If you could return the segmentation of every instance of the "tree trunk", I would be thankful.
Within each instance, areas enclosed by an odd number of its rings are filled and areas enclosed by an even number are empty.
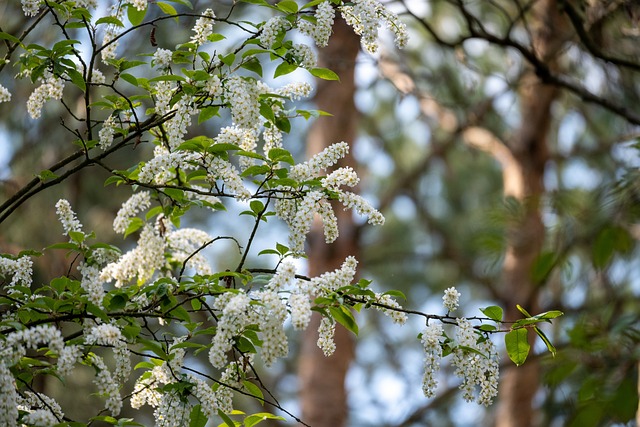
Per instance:
[[[338,427],[346,425],[348,412],[345,379],[348,368],[354,354],[353,338],[349,332],[338,324],[335,332],[336,352],[331,356],[326,358],[316,344],[318,337],[317,330],[321,317],[314,313],[311,323],[303,337],[299,366],[300,394],[303,421],[314,427]],[[356,136],[357,114],[354,104],[354,67],[360,44],[359,39],[342,19],[336,19],[333,36],[328,46],[319,51],[319,66],[331,68],[340,76],[340,82],[318,81],[316,98],[317,108],[332,113],[333,117],[322,117],[313,124],[308,137],[308,155],[315,154],[331,144],[342,141],[353,142]],[[341,206],[334,206],[339,226],[339,239],[329,246],[325,243],[321,224],[316,222],[308,238],[309,272],[310,277],[339,268],[348,255],[358,256],[357,231],[351,216],[351,211],[344,211]],[[353,159],[350,155],[339,166],[353,165]]]
[[[521,205],[521,215],[508,227],[507,250],[503,267],[502,299],[506,307],[505,320],[512,320],[522,317],[515,304],[520,304],[533,314],[538,311],[538,284],[532,280],[532,269],[543,245],[545,231],[540,212],[540,201],[544,191],[543,173],[548,157],[547,137],[551,121],[551,106],[558,93],[557,88],[543,83],[532,70],[522,78],[520,94],[522,124],[509,145],[513,160],[504,171],[504,192],[506,197],[514,197]],[[539,362],[533,358],[520,367],[511,366],[504,371],[499,392],[499,402],[496,427],[525,427],[535,425],[535,412],[533,406],[533,399],[537,391],[539,382]],[[532,33],[534,52],[553,70],[555,56],[566,40],[564,34],[567,27],[562,20],[556,0],[539,0],[534,6],[532,22],[534,27]]]

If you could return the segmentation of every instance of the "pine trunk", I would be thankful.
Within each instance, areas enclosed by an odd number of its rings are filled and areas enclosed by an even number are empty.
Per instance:
[[[317,345],[319,317],[315,312],[312,321],[303,338],[299,365],[300,395],[303,421],[314,427],[338,427],[347,425],[348,411],[345,378],[354,353],[353,339],[350,332],[337,324],[335,338],[337,349],[332,356],[326,358]],[[319,66],[331,68],[340,76],[340,82],[319,81],[317,86],[316,103],[318,109],[330,112],[333,116],[319,118],[311,128],[308,138],[309,155],[315,154],[331,144],[342,141],[353,142],[356,136],[357,114],[354,104],[354,67],[359,48],[359,39],[343,20],[337,19],[334,25],[334,34],[328,46],[319,52]],[[311,277],[339,268],[348,255],[358,256],[358,245],[355,226],[352,220],[351,211],[344,211],[340,206],[334,206],[339,226],[340,235],[337,241],[330,245],[325,244],[321,223],[316,223],[308,239],[309,273]],[[353,165],[353,160],[351,156],[342,162],[341,166]]]
[[[532,270],[543,245],[545,232],[539,205],[544,192],[544,169],[549,157],[547,140],[552,118],[551,107],[558,93],[557,88],[543,83],[532,69],[520,82],[520,111],[523,122],[509,145],[513,160],[504,171],[504,192],[506,197],[514,197],[522,205],[521,215],[510,225],[507,238],[508,245],[503,267],[503,302],[506,307],[504,319],[511,320],[523,317],[516,307],[519,303],[531,313],[536,313],[539,308],[538,298],[539,284],[533,282]],[[519,368],[511,364],[503,373],[499,393],[499,402],[496,427],[524,427],[536,425],[533,402],[540,380],[538,360],[532,358]],[[559,11],[557,0],[540,0],[534,5],[532,38],[535,54],[551,69],[555,69],[554,58],[565,41],[563,32],[566,28]]]

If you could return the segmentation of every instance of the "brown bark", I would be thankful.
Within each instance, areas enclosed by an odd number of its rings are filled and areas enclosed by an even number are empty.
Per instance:
[[[318,336],[317,331],[320,319],[315,313],[310,325],[303,337],[299,366],[300,398],[302,409],[302,420],[314,427],[338,427],[346,425],[348,412],[346,391],[344,384],[347,371],[354,354],[353,339],[350,332],[338,325],[335,333],[336,351],[332,356],[326,358],[316,344]],[[320,66],[331,68],[340,76],[340,82],[318,81],[316,99],[317,108],[332,113],[333,117],[323,117],[314,123],[308,137],[308,154],[315,154],[330,144],[342,141],[353,142],[356,135],[357,115],[354,104],[355,85],[354,80],[354,67],[359,48],[359,39],[343,21],[337,19],[334,25],[334,34],[328,46],[319,52]],[[348,255],[357,256],[358,248],[356,230],[351,215],[351,211],[344,211],[340,206],[334,206],[339,225],[340,235],[337,241],[330,245],[325,244],[321,224],[316,223],[308,238],[309,273],[312,277],[339,267]],[[342,162],[341,166],[349,165],[353,166],[353,160],[350,156]]]
[[[539,308],[537,299],[539,284],[533,282],[531,273],[544,241],[545,231],[540,212],[540,201],[544,191],[543,175],[545,165],[549,159],[547,140],[552,117],[551,106],[557,95],[557,88],[543,84],[532,71],[522,79],[520,92],[522,124],[508,146],[512,159],[503,163],[505,196],[517,199],[522,205],[521,215],[510,225],[507,238],[508,245],[503,267],[503,302],[506,306],[505,319],[510,320],[522,317],[516,307],[518,303],[534,314]],[[503,372],[499,393],[499,402],[496,427],[523,427],[535,425],[535,411],[533,407],[533,399],[539,384],[539,362],[533,358],[520,367],[512,366]],[[532,29],[533,46],[537,56],[548,65],[551,70],[555,68],[554,58],[566,40],[564,32],[567,27],[562,20],[556,0],[542,0],[537,2],[533,10]]]

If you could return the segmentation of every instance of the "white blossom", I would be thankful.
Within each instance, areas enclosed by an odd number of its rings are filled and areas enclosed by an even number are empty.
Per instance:
[[[153,56],[153,62],[156,68],[169,68],[171,64],[172,60],[172,51],[167,49],[158,48]]]
[[[1,85],[0,86],[0,103],[3,102],[9,102],[11,99],[11,94],[7,88]]]
[[[103,73],[98,69],[93,69],[91,75],[91,83],[94,84],[103,84],[107,81]]]
[[[323,47],[327,46],[332,30],[335,15],[335,11],[330,1],[326,1],[319,4],[314,15],[315,23],[302,19],[300,21],[298,25],[299,30],[303,33],[311,36],[319,47]]]
[[[65,199],[61,199],[55,204],[56,212],[63,227],[64,231],[63,235],[69,235],[70,232],[82,232],[82,224],[78,220],[75,213],[72,209],[69,202]]]
[[[11,275],[12,279],[7,290],[10,295],[18,291],[12,287],[19,284],[28,287],[32,284],[32,276],[33,272],[32,267],[32,260],[27,256],[23,256],[15,260],[5,257],[0,256],[0,274],[5,275]]]
[[[291,312],[291,321],[295,330],[302,330],[306,329],[311,319],[312,312],[309,297],[307,294],[299,293],[293,293],[288,300]]]
[[[264,47],[269,48],[274,44],[276,40],[278,35],[289,28],[289,22],[282,16],[276,16],[271,18],[262,26],[259,38],[260,42]]]
[[[113,142],[114,137],[117,124],[114,115],[110,115],[103,123],[102,127],[99,132],[99,145],[101,149],[105,150],[110,147]]]
[[[38,119],[41,115],[41,111],[45,103],[49,100],[58,100],[62,98],[64,86],[64,81],[60,78],[50,75],[44,79],[43,78],[42,84],[39,86],[32,92],[27,101],[27,109],[31,118]]]
[[[23,11],[26,16],[34,16],[39,12],[40,8],[44,2],[44,0],[22,0],[22,7]]]
[[[127,228],[128,228],[131,218],[135,217],[138,213],[149,208],[151,201],[151,197],[149,191],[141,191],[136,193],[135,193],[125,202],[119,210],[113,223],[113,228],[116,233],[124,234]]]
[[[407,314],[401,311],[402,308],[400,304],[389,295],[387,294],[376,294],[375,299],[376,302],[387,307],[383,307],[375,306],[375,308],[379,310],[384,314],[392,319],[395,322],[393,323],[402,324],[406,323],[407,319]]]
[[[197,45],[201,45],[205,43],[212,32],[215,15],[212,9],[206,9],[202,16],[196,22],[192,32],[196,33],[191,37],[191,41]]]
[[[106,398],[105,408],[109,410],[113,416],[119,415],[122,405],[122,400],[119,391],[119,384],[115,380],[101,357],[94,354],[91,354],[90,360],[97,370],[98,371],[94,380],[97,387],[98,394],[102,397]]]
[[[381,3],[376,0],[355,0],[349,5],[344,5],[339,8],[343,17],[348,24],[353,27],[355,33],[361,36],[361,43],[364,49],[370,53],[375,53],[379,47],[377,41],[379,28],[382,22],[394,33],[397,47],[404,47],[408,39],[406,26],[398,20],[396,15],[384,7]]]
[[[224,92],[225,99],[230,105],[232,119],[235,124],[240,127],[250,129],[255,128],[260,124],[259,105],[258,97],[259,95],[255,81],[237,76],[232,76],[225,81]]]
[[[468,319],[461,318],[457,319],[456,338],[459,346],[454,351],[452,363],[456,368],[454,374],[462,379],[460,388],[463,392],[463,398],[468,401],[473,401],[476,387],[481,388],[476,401],[481,404],[489,405],[497,394],[497,389],[499,370],[499,357],[494,344],[488,339],[478,340],[479,336],[475,332]],[[475,350],[470,352],[467,348]]]
[[[302,67],[309,69],[317,66],[317,59],[315,54],[309,46],[305,44],[294,44],[293,47],[292,52],[294,56]]]
[[[457,291],[455,287],[450,287],[444,291],[443,302],[444,307],[449,311],[453,311],[457,309],[459,304],[459,298],[461,294]]]
[[[424,373],[422,385],[422,389],[425,396],[429,398],[434,396],[438,382],[436,376],[439,370],[442,357],[442,348],[441,344],[444,339],[442,325],[439,323],[431,323],[425,327],[422,333],[421,341],[424,347],[425,352],[424,367]]]
[[[338,191],[338,200],[344,205],[345,209],[354,209],[357,213],[368,217],[368,223],[374,225],[383,225],[385,221],[384,216],[377,210],[370,205],[368,201],[358,194],[346,191]]]
[[[130,0],[130,2],[138,11],[142,11],[146,9],[147,7],[147,0]]]
[[[311,159],[303,163],[299,163],[291,168],[290,175],[291,178],[301,181],[307,180],[314,177],[327,168],[334,165],[349,152],[349,145],[345,142],[339,142],[331,145],[312,157]]]
[[[334,320],[323,316],[318,331],[319,336],[317,342],[318,347],[322,350],[325,356],[331,356],[335,352],[336,346],[334,341],[335,327],[336,324]]]
[[[99,307],[102,307],[102,300],[104,297],[104,290],[103,283],[100,279],[100,269],[95,265],[88,265],[84,263],[79,263],[78,270],[82,273],[81,285],[82,289],[87,293],[89,301]]]
[[[15,380],[11,372],[5,364],[4,361],[0,361],[0,425],[8,427],[16,427],[19,414],[17,402],[18,398],[18,394],[16,390]]]

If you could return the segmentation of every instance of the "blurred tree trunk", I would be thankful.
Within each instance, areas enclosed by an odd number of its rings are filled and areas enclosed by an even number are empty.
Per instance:
[[[300,395],[303,421],[314,427],[338,427],[346,425],[348,413],[345,379],[348,368],[354,354],[352,334],[338,324],[336,328],[335,340],[337,348],[332,356],[326,358],[316,344],[318,337],[317,331],[321,317],[314,313],[310,326],[304,334],[299,363]],[[313,155],[331,144],[342,141],[353,142],[356,134],[358,116],[354,104],[355,85],[354,80],[354,67],[360,45],[359,39],[342,19],[337,18],[334,27],[334,34],[328,46],[319,51],[319,65],[333,69],[340,77],[340,82],[318,81],[315,101],[318,109],[330,112],[333,117],[322,117],[313,124],[308,136],[308,154]],[[349,211],[344,211],[342,207],[334,205],[340,232],[338,240],[330,245],[325,244],[321,221],[316,221],[308,240],[309,273],[311,277],[339,268],[348,255],[358,256],[357,230]],[[350,155],[341,162],[340,166],[354,166],[354,159]]]
[[[543,245],[545,232],[540,210],[540,202],[544,192],[544,168],[549,158],[547,140],[552,117],[551,107],[558,93],[557,87],[545,84],[531,69],[520,82],[520,102],[521,124],[508,146],[513,160],[506,164],[504,171],[504,193],[506,197],[513,197],[520,203],[521,209],[516,221],[508,227],[507,250],[503,267],[502,299],[506,307],[505,319],[512,320],[522,317],[515,305],[520,304],[531,313],[536,313],[539,308],[538,298],[539,284],[533,281],[532,270]],[[496,427],[523,427],[535,425],[535,414],[532,404],[539,385],[539,362],[533,358],[520,367],[511,366],[505,371],[500,385],[498,409]],[[556,0],[543,0],[536,2],[533,12],[531,37],[536,56],[551,69],[555,69],[555,56],[566,41],[564,33],[567,27],[560,14]]]

